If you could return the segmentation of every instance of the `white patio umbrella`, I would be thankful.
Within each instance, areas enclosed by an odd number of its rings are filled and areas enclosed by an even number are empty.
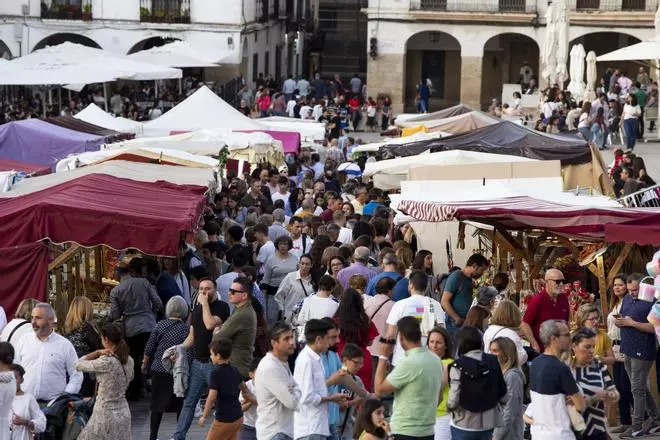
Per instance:
[[[556,76],[557,82],[562,90],[564,89],[564,82],[568,79],[567,66],[569,51],[568,53],[569,39],[569,22],[567,0],[557,0],[557,54],[557,59]]]
[[[548,4],[545,16],[546,22],[546,33],[543,46],[542,59],[542,64],[543,66],[541,74],[542,77],[549,86],[555,83],[556,73],[556,51],[557,33],[556,6],[554,2]]]
[[[590,51],[587,55],[586,60],[586,89],[583,100],[586,101],[592,101],[596,99],[595,91],[597,79],[597,57],[594,51]]]
[[[577,44],[572,47],[570,53],[570,82],[567,89],[576,99],[583,96],[585,89],[584,79],[585,67],[585,58],[586,54],[582,44]]]

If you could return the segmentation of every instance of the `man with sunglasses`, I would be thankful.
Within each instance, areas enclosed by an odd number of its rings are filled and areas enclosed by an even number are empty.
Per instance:
[[[532,299],[526,309],[521,326],[521,330],[523,334],[529,341],[533,349],[541,353],[544,348],[543,344],[539,337],[539,330],[543,322],[550,320],[561,320],[569,322],[569,307],[568,298],[563,292],[566,281],[562,272],[557,269],[548,269],[545,274],[545,287],[537,294]]]
[[[230,316],[213,336],[213,340],[218,340],[222,339],[229,340],[232,344],[232,351],[230,359],[230,363],[236,367],[244,378],[248,378],[248,373],[253,360],[254,345],[257,327],[257,319],[256,314],[252,306],[252,283],[246,277],[240,276],[233,280],[228,297],[230,303],[234,306],[234,310]]]

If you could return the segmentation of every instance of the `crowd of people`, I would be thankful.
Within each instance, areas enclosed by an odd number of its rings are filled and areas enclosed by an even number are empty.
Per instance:
[[[186,439],[193,422],[209,427],[206,439],[277,440],[417,440],[522,440],[528,427],[532,439],[566,439],[607,440],[609,431],[630,439],[660,432],[660,415],[647,383],[652,365],[659,358],[654,330],[647,318],[653,303],[637,300],[642,274],[617,275],[612,285],[614,304],[606,317],[588,302],[571,317],[564,274],[556,268],[545,269],[538,290],[522,312],[506,273],[497,273],[486,256],[474,252],[462,266],[439,270],[431,250],[421,248],[410,225],[395,226],[385,191],[357,179],[366,159],[362,156],[351,169],[353,139],[345,132],[360,126],[358,113],[366,105],[367,119],[388,117],[388,100],[373,103],[357,75],[345,86],[338,77],[332,82],[287,78],[281,91],[274,91],[267,76],[254,96],[244,87],[239,107],[245,112],[257,103],[259,116],[292,110],[294,118],[316,113],[328,120],[328,138],[314,149],[303,149],[289,164],[276,167],[262,163],[243,175],[229,169],[220,190],[206,206],[203,227],[181,243],[177,256],[155,258],[126,249],[116,271],[117,285],[110,291],[108,316],[101,322],[95,318],[93,303],[86,297],[73,297],[65,320],[56,332],[55,313],[50,304],[26,298],[9,323],[0,312],[0,439],[57,439],[79,419],[67,416],[71,407],[90,418],[78,426],[81,439],[127,439],[131,437],[130,401],[150,400],[150,440],[161,438]],[[611,169],[624,194],[632,191],[633,182],[648,177],[640,157],[621,151]],[[161,422],[166,413],[176,413],[176,432],[162,433]],[[617,405],[620,423],[609,427],[605,411]]]
[[[317,440],[322,439],[524,439],[527,425],[533,439],[574,438],[574,431],[589,440],[606,440],[609,430],[631,438],[660,432],[660,418],[646,379],[658,354],[653,326],[646,319],[653,303],[637,300],[641,274],[620,275],[614,278],[612,311],[604,318],[593,304],[585,304],[571,318],[563,273],[555,268],[545,269],[542,286],[522,314],[506,273],[495,273],[488,258],[475,252],[463,265],[442,274],[434,264],[432,251],[420,248],[410,226],[395,226],[384,192],[338,172],[334,157],[347,158],[334,142],[300,156],[301,166],[259,167],[243,180],[232,176],[206,208],[204,225],[188,243],[181,241],[177,257],[155,258],[127,250],[117,270],[118,285],[112,289],[106,323],[95,322],[92,301],[83,297],[73,298],[61,334],[55,331],[55,314],[50,304],[25,299],[10,322],[0,322],[0,429],[13,439],[60,438],[56,420],[67,419],[57,402],[86,404],[91,414],[78,439],[130,439],[130,401],[150,399],[150,438],[185,439],[193,422],[209,427],[207,439]],[[160,426],[165,413],[176,413],[176,432],[164,434]],[[620,424],[608,427],[606,409],[618,405]],[[92,406],[80,397],[94,397]]]
[[[647,122],[644,117],[644,109],[658,107],[658,89],[657,82],[650,78],[642,65],[634,78],[629,77],[625,70],[608,68],[599,81],[595,94],[596,98],[592,101],[584,100],[580,97],[574,97],[571,92],[555,85],[544,90],[540,113],[534,124],[536,130],[554,134],[564,132],[577,131],[587,140],[592,142],[602,150],[607,149],[608,137],[621,135],[621,140],[628,150],[633,150],[637,140],[644,137]],[[488,111],[494,116],[519,116],[529,119],[523,106],[521,92],[514,92],[510,103],[499,104],[494,99]],[[649,131],[655,130],[655,120],[650,120]]]

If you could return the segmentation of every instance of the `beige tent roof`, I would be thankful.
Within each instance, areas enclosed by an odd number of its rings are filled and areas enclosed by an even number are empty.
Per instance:
[[[501,120],[490,116],[478,111],[471,112],[447,118],[425,121],[407,121],[400,124],[404,127],[413,127],[423,125],[427,128],[429,132],[444,132],[454,134],[462,134],[486,126],[495,124],[501,122]]]

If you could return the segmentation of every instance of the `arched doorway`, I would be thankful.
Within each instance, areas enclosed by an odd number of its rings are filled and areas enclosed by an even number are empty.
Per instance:
[[[101,46],[91,39],[85,36],[77,34],[69,33],[57,33],[49,36],[43,39],[38,43],[34,46],[33,51],[38,50],[44,48],[48,46],[55,46],[61,44],[65,42],[70,42],[94,48],[101,49]]]
[[[10,50],[8,46],[1,40],[0,41],[0,58],[2,58],[8,60],[12,58],[12,55]]]
[[[414,102],[416,95],[417,86],[423,78],[431,80],[432,84],[429,103],[430,111],[436,110],[456,104],[460,101],[461,55],[461,46],[458,40],[448,33],[436,31],[425,31],[411,36],[406,43],[404,97],[405,106],[408,111],[414,111]]]
[[[132,54],[141,51],[150,49],[156,47],[160,47],[164,45],[176,41],[180,40],[175,38],[163,37],[158,36],[156,37],[151,37],[141,41],[134,45],[128,52],[128,54]]]
[[[526,64],[531,68],[533,76],[538,78],[540,50],[536,41],[525,35],[514,33],[504,33],[492,37],[485,43],[482,67],[481,102],[483,106],[487,106],[492,99],[502,100],[503,84],[519,84],[521,80],[521,67]]]
[[[595,52],[597,56],[640,42],[640,39],[630,35],[617,32],[599,32],[586,34],[571,41],[569,47],[570,48],[577,44],[582,44],[587,54],[591,51]],[[608,68],[615,69],[619,69],[634,81],[636,77],[639,64],[632,61],[610,61],[606,62],[597,62],[598,79],[602,77]],[[570,71],[570,57],[569,59],[569,73]]]

